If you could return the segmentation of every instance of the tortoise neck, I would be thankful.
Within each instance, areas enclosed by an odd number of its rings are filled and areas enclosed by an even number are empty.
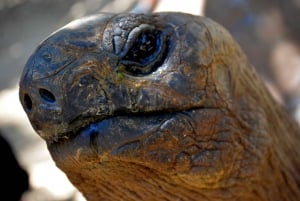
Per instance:
[[[247,133],[247,136],[259,135],[259,139],[252,141],[254,146],[254,151],[260,151],[261,156],[260,160],[261,164],[260,170],[252,176],[255,177],[254,190],[252,189],[257,196],[255,200],[268,201],[297,201],[300,197],[300,151],[299,147],[300,141],[300,127],[296,120],[291,117],[283,107],[277,103],[251,66],[244,66],[243,68],[239,68],[232,77],[235,77],[233,86],[235,86],[233,91],[236,103],[244,103],[242,104],[234,104],[240,106],[235,106],[233,110],[242,118],[245,110],[248,116],[253,116],[253,118],[243,119],[243,123],[247,124],[252,133]],[[243,105],[249,107],[244,110]]]
[[[269,148],[267,150],[267,156],[265,163],[266,167],[262,169],[261,186],[264,191],[264,195],[262,200],[271,201],[297,201],[300,197],[300,151],[299,147],[300,141],[300,127],[296,120],[288,114],[286,110],[272,98],[272,96],[264,85],[259,81],[248,87],[252,87],[247,93],[254,94],[256,103],[253,105],[261,106],[265,120],[265,126],[266,134],[270,140]]]
[[[274,190],[272,200],[284,200],[293,201],[299,200],[300,194],[300,151],[299,147],[300,141],[300,129],[298,123],[291,117],[287,113],[283,108],[273,106],[274,110],[275,111],[267,110],[274,113],[265,115],[271,119],[268,119],[268,122],[274,122],[269,124],[269,134],[275,136],[271,139],[273,140],[272,145],[272,154],[269,159],[269,177],[273,180],[269,181],[274,185]],[[277,193],[277,195],[274,199],[274,197]]]

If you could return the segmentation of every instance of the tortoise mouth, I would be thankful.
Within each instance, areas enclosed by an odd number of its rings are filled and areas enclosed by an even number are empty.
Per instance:
[[[184,121],[186,126],[193,130],[195,128],[191,128],[194,123],[191,114],[197,111],[207,109],[206,108],[199,108],[181,111],[161,112],[120,114],[104,118],[86,120],[83,126],[75,128],[63,134],[63,135],[68,137],[61,137],[54,141],[48,143],[48,145],[55,146],[63,146],[67,143],[76,143],[77,145],[82,144],[83,148],[87,146],[98,152],[105,152],[116,153],[128,146],[132,146],[132,144],[139,144],[151,136],[162,131],[172,133],[174,128],[176,130],[176,123],[172,123],[172,127],[165,128],[164,125],[173,121],[180,124]],[[83,117],[76,120],[76,121],[80,121]]]

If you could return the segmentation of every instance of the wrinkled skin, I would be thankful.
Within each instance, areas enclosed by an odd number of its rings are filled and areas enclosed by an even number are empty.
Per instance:
[[[160,13],[148,15],[134,14],[110,14],[106,13],[78,20],[62,28],[43,41],[27,62],[20,83],[20,99],[33,127],[46,142],[49,150],[57,166],[66,173],[71,182],[81,191],[88,200],[207,200],[211,201],[226,200],[296,200],[300,197],[299,184],[299,127],[272,98],[239,47],[224,28],[207,18],[179,13]]]

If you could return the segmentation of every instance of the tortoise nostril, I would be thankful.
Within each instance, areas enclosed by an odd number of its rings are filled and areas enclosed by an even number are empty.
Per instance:
[[[24,96],[24,100],[25,106],[27,111],[31,111],[32,109],[32,101],[28,94],[25,94]]]
[[[53,103],[56,101],[55,96],[49,91],[45,89],[41,89],[43,88],[39,89],[39,93],[42,99],[48,102]]]

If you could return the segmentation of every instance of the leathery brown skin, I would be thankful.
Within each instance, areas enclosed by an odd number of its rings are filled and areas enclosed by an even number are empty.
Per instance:
[[[90,200],[205,200],[212,201],[241,200],[246,201],[255,200],[266,201],[299,200],[300,194],[299,127],[272,98],[239,47],[225,29],[208,18],[180,13],[157,13],[148,15],[138,14],[102,14],[75,21],[54,33],[41,43],[26,65],[20,83],[20,99],[32,125],[37,132],[47,143],[48,148],[57,166],[66,173],[71,182]]]

